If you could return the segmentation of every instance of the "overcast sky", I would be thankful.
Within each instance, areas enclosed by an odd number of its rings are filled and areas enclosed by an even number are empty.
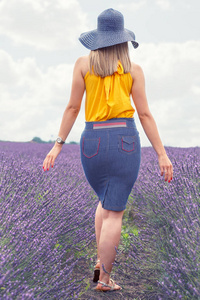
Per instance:
[[[185,147],[200,146],[200,20],[199,16],[200,6],[200,0],[146,0],[134,1],[124,0],[101,1],[87,0],[0,0],[0,140],[23,141],[30,141],[33,137],[37,136],[47,141],[57,137],[62,115],[70,96],[71,80],[74,63],[78,57],[90,53],[78,40],[79,35],[85,31],[96,29],[97,17],[103,10],[111,7],[122,12],[125,19],[125,27],[135,33],[137,42],[141,45],[136,49],[130,48],[131,59],[142,67],[145,75],[147,96],[150,108],[155,119],[164,145],[168,146]],[[79,142],[81,132],[84,127],[84,96],[81,110],[76,122],[67,140]],[[135,115],[136,121],[140,134],[142,146],[149,146],[150,144],[144,133],[136,114]]]

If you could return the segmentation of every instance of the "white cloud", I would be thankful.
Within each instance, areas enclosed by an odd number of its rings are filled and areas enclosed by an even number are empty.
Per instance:
[[[156,5],[157,5],[163,10],[167,10],[171,8],[171,4],[169,0],[156,0],[155,3],[156,1]]]
[[[190,92],[190,88],[195,82],[199,83],[200,54],[200,41],[189,41],[184,43],[161,43],[157,44],[151,43],[141,44],[137,50],[131,50],[131,55],[132,59],[142,65],[145,71],[146,75],[150,81],[153,92],[153,98],[161,97],[159,95],[165,94],[167,97],[177,95],[177,92],[179,96],[186,95]]]
[[[138,10],[142,8],[146,5],[147,1],[146,0],[142,0],[142,1],[133,2],[133,0],[130,4],[130,2],[126,3],[128,2],[124,2],[120,4],[119,4],[116,6],[118,10],[128,9],[130,11],[134,11]]]
[[[58,131],[63,111],[68,101],[71,84],[73,65],[61,64],[55,67],[49,67],[46,71],[42,71],[38,66],[33,58],[25,58],[21,60],[15,61],[4,51],[0,50],[0,65],[4,65],[4,68],[0,70],[0,92],[1,96],[0,103],[1,107],[0,120],[0,139],[8,140],[9,138],[13,140],[27,141],[38,135],[46,140],[50,139],[51,135],[56,135]]]
[[[199,88],[200,79],[199,75],[200,65],[200,41],[189,41],[184,43],[179,43],[141,44],[137,50],[131,50],[131,56],[134,61],[142,66],[145,74],[146,82],[147,97],[149,101],[152,112],[157,122],[162,137],[164,137],[163,142],[169,145],[183,146],[183,147],[199,145],[200,127],[199,113],[200,109]],[[143,139],[146,139],[142,133]]]
[[[192,94],[193,92],[195,95],[199,95],[200,97],[200,79],[199,81],[199,85],[198,86],[194,85],[191,87]]]
[[[57,49],[68,49],[75,45],[78,36],[85,30],[87,30],[86,14],[81,9],[79,2],[76,0],[69,0],[65,1],[61,0],[47,0],[43,1],[39,0],[1,0],[0,5],[0,34],[6,35],[16,43],[20,43],[33,46],[38,49],[43,49],[51,51]]]

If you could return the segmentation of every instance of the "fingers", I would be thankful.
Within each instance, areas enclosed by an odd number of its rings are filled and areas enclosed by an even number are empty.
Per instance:
[[[161,176],[163,176],[164,172],[164,168],[162,166],[161,168]]]
[[[44,171],[49,170],[51,166],[53,169],[55,161],[55,160],[57,156],[58,156],[61,151],[62,147],[62,145],[56,144],[55,144],[51,150],[47,155],[43,163],[43,167]]]
[[[162,177],[164,174],[164,180],[170,182],[172,180],[173,176],[173,167],[171,162],[166,154],[164,155],[160,155],[158,159],[160,168],[160,173]]]
[[[164,180],[170,182],[171,182],[171,181],[173,177],[173,168],[171,164],[170,165],[163,167],[161,171],[161,177],[164,173]]]
[[[53,168],[55,160],[54,157],[48,154],[45,159],[43,163],[43,168],[45,172],[47,169],[47,172],[50,168],[51,166]]]

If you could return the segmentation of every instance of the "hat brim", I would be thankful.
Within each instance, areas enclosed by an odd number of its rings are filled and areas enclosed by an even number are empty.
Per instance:
[[[113,32],[105,31],[98,31],[98,29],[83,33],[80,35],[79,40],[86,48],[91,50],[95,50],[106,47],[112,46],[118,44],[124,43],[129,41],[132,42],[134,48],[136,48],[140,45],[135,41],[135,34],[131,31],[127,29],[125,29],[122,31]]]

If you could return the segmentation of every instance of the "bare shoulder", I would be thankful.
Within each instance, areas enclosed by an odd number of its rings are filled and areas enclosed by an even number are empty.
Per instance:
[[[81,56],[83,57],[79,57],[76,61],[75,66],[75,68],[80,70],[83,76],[84,77],[88,71],[89,69],[89,56]]]
[[[140,65],[136,64],[133,62],[131,64],[131,72],[130,72],[133,79],[134,80],[137,78],[142,76],[143,78],[144,76],[143,71]]]

